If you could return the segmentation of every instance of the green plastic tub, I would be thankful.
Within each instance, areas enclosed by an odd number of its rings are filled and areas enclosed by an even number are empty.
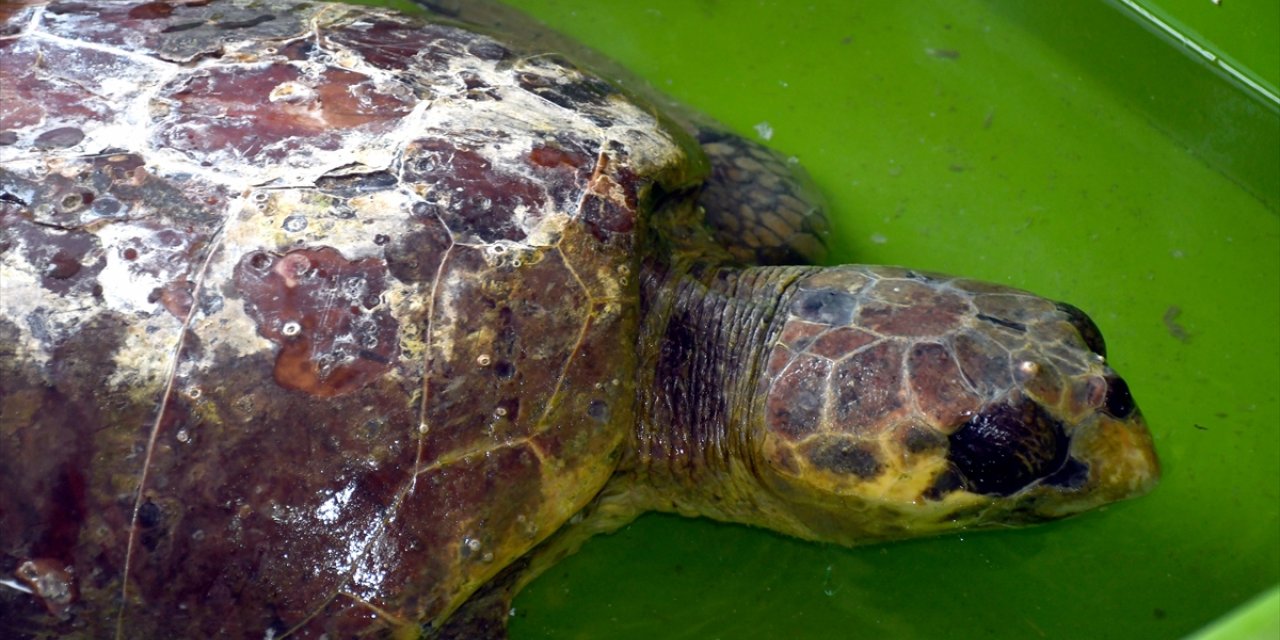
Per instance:
[[[1150,496],[1053,525],[849,549],[800,542],[758,529],[649,514],[615,535],[599,538],[537,581],[515,601],[512,638],[1182,638],[1275,586],[1280,576],[1280,114],[1264,89],[1275,89],[1280,12],[1229,0],[1145,4],[1148,15],[1220,48],[1196,53],[1123,3],[954,0],[930,2],[686,0],[517,0],[515,4],[626,65],[674,97],[712,114],[740,133],[759,135],[806,166],[834,206],[836,261],[901,264],[1011,284],[1080,306],[1091,314],[1107,337],[1112,365],[1126,377],[1151,426],[1164,467],[1164,481]],[[1276,598],[1262,598],[1263,637],[1275,634]],[[1221,49],[1234,36],[1249,46]],[[1204,34],[1185,28],[1200,19]]]

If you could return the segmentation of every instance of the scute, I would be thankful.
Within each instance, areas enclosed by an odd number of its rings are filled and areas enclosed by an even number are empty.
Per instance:
[[[373,9],[320,4],[235,1],[216,4],[112,4],[103,9],[71,3],[6,13],[0,35],[0,91],[15,98],[0,105],[0,275],[5,281],[0,331],[10,348],[0,372],[4,497],[0,497],[0,567],[72,576],[77,601],[42,601],[55,615],[4,599],[4,628],[41,623],[53,633],[99,637],[123,627],[140,636],[239,636],[289,632],[340,637],[441,620],[476,588],[579,511],[612,473],[624,427],[633,421],[632,350],[637,330],[636,255],[652,190],[677,191],[701,180],[701,163],[686,141],[606,85],[553,58],[526,59],[489,37]],[[121,602],[123,608],[78,609],[77,602]]]

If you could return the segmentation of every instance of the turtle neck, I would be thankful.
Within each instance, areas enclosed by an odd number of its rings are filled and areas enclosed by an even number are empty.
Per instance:
[[[685,269],[668,265],[646,267],[640,283],[643,322],[638,343],[637,422],[620,470],[633,476],[637,496],[646,508],[737,521],[752,520],[739,510],[752,508],[750,496],[756,494],[756,464],[752,428],[764,355],[776,330],[774,315],[789,296],[790,284],[813,267],[731,267],[698,265]]]

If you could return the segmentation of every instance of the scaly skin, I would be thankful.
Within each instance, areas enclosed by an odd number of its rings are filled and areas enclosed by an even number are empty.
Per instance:
[[[620,473],[629,483],[635,508],[677,512],[769,528],[806,539],[852,545],[967,529],[1028,523],[1067,516],[1101,504],[1144,494],[1158,481],[1159,469],[1149,432],[1122,379],[1106,366],[1097,329],[1076,309],[1009,288],[895,268],[862,266],[733,268],[697,266],[688,273],[653,273],[644,284],[646,315],[641,344],[640,420]]]

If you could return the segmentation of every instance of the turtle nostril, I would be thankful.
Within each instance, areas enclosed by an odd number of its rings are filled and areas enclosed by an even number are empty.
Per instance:
[[[1085,312],[1075,306],[1062,302],[1058,302],[1055,307],[1067,316],[1067,321],[1078,331],[1086,346],[1094,353],[1105,358],[1106,354],[1106,348],[1105,341],[1099,328]]]
[[[1108,376],[1107,381],[1108,389],[1103,403],[1104,409],[1110,416],[1120,419],[1128,418],[1136,408],[1136,404],[1132,397],[1126,382],[1118,376]]]

